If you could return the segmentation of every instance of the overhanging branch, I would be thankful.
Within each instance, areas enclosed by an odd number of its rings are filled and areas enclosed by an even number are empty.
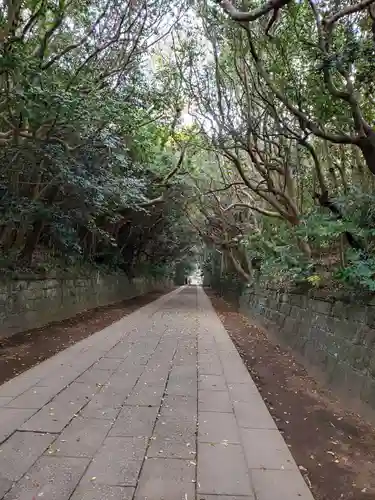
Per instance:
[[[229,0],[217,0],[217,2],[223,9],[234,21],[241,22],[248,22],[253,21],[263,16],[273,10],[279,9],[292,1],[293,0],[271,0],[256,8],[250,11],[246,12],[238,10]]]

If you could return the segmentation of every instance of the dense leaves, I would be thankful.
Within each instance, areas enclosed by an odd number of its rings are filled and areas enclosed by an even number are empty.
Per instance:
[[[131,276],[141,273],[174,274],[184,281],[194,259],[203,259],[215,277],[248,282],[258,275],[286,284],[298,282],[313,286],[357,286],[374,291],[374,264],[375,105],[373,96],[375,49],[375,4],[373,0],[252,2],[249,12],[242,2],[220,1],[190,2],[159,0],[129,1],[22,0],[0,3],[0,84],[2,95],[0,106],[0,247],[3,268],[86,264],[121,268]]]
[[[186,145],[190,133],[176,139],[177,129],[181,130],[177,91],[173,92],[165,77],[163,90],[156,83],[159,70],[149,71],[161,43],[170,34],[182,11],[177,1],[155,0],[146,3],[98,0],[87,2],[73,0],[45,1],[1,2],[0,27],[0,84],[2,96],[0,106],[0,249],[3,268],[39,268],[88,264],[121,268],[131,276],[141,273],[164,273],[194,245],[194,237],[186,220],[184,205],[189,189],[180,182],[179,171],[189,163],[189,155]],[[174,19],[169,16],[170,8],[174,11]]]
[[[372,207],[374,202],[375,142],[373,86],[374,76],[374,1],[318,2],[314,0],[278,2],[280,10],[269,15],[271,2],[256,2],[248,12],[244,3],[225,1],[197,5],[197,20],[194,40],[190,45],[190,61],[196,61],[186,80],[186,91],[193,101],[196,118],[200,125],[206,146],[217,159],[216,173],[211,172],[209,181],[197,181],[201,195],[200,212],[202,219],[201,232],[208,244],[221,252],[221,265],[211,267],[215,276],[237,273],[247,282],[259,276],[285,285],[298,282],[311,286],[351,286],[374,290],[373,247],[374,243]],[[214,252],[209,254],[208,262],[217,261],[218,255]]]

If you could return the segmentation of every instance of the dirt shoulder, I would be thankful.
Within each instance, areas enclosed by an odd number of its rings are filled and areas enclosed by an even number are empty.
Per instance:
[[[115,304],[86,311],[71,318],[62,321],[49,324],[41,328],[25,331],[0,340],[0,384],[1,384],[81,340],[119,320],[123,317],[163,295],[163,292],[152,292],[140,297],[120,302]]]
[[[235,307],[211,293],[211,300],[220,318],[235,344],[265,401],[311,490],[316,500],[375,500],[375,429],[357,414],[346,411],[345,406],[309,375],[290,350],[284,348],[277,344],[274,338],[243,315],[237,312]]]

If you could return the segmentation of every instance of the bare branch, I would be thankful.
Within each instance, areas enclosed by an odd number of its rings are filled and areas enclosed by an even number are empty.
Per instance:
[[[215,193],[224,191],[229,189],[234,186],[242,186],[245,184],[242,182],[233,182],[228,185],[222,188],[215,189],[213,190],[207,191],[202,195],[206,195]]]
[[[247,282],[251,281],[251,277],[243,268],[236,258],[234,257],[233,252],[230,248],[228,251],[228,254],[236,270]]]
[[[270,217],[282,219],[282,218],[281,214],[277,212],[273,212],[245,203],[234,203],[224,208],[224,212],[238,208],[247,208],[255,211],[263,215]]]
[[[320,127],[295,105],[289,101],[285,94],[278,89],[273,82],[270,75],[265,68],[259,56],[252,38],[250,31],[246,30],[250,51],[257,69],[259,73],[275,96],[282,102],[289,111],[301,121],[303,125],[311,130],[313,134],[319,137],[324,138],[334,143],[351,144],[356,144],[359,139],[357,136],[350,136],[346,134],[332,134],[324,131]]]
[[[180,169],[183,163],[184,158],[186,151],[186,145],[182,150],[180,154],[179,159],[175,167],[166,175],[161,184],[162,186],[166,186],[168,182]]]
[[[141,203],[137,206],[144,208],[150,207],[165,202],[164,195],[164,193],[158,197],[151,200],[149,200],[146,202]]]
[[[329,28],[341,18],[360,11],[364,10],[375,2],[375,0],[363,0],[355,5],[351,5],[344,8],[340,11],[322,21],[326,28]]]
[[[85,43],[89,38],[92,33],[93,33],[100,22],[104,17],[108,9],[110,2],[107,3],[103,10],[101,14],[94,23],[91,28],[78,42],[71,44],[66,47],[60,52],[54,56],[44,64],[43,64],[41,69],[46,70],[56,62],[60,60],[63,56],[79,47]]]
[[[293,0],[270,0],[259,7],[252,10],[253,11],[245,12],[239,10],[234,6],[230,0],[216,0],[223,9],[234,21],[241,22],[248,22],[253,21],[263,16],[273,10],[282,8]]]

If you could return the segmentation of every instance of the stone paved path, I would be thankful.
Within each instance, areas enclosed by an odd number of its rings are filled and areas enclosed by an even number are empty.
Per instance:
[[[0,498],[7,500],[262,500],[313,500],[293,459],[235,348],[202,289],[193,287],[183,287],[142,308],[109,327],[76,344],[0,387]]]

